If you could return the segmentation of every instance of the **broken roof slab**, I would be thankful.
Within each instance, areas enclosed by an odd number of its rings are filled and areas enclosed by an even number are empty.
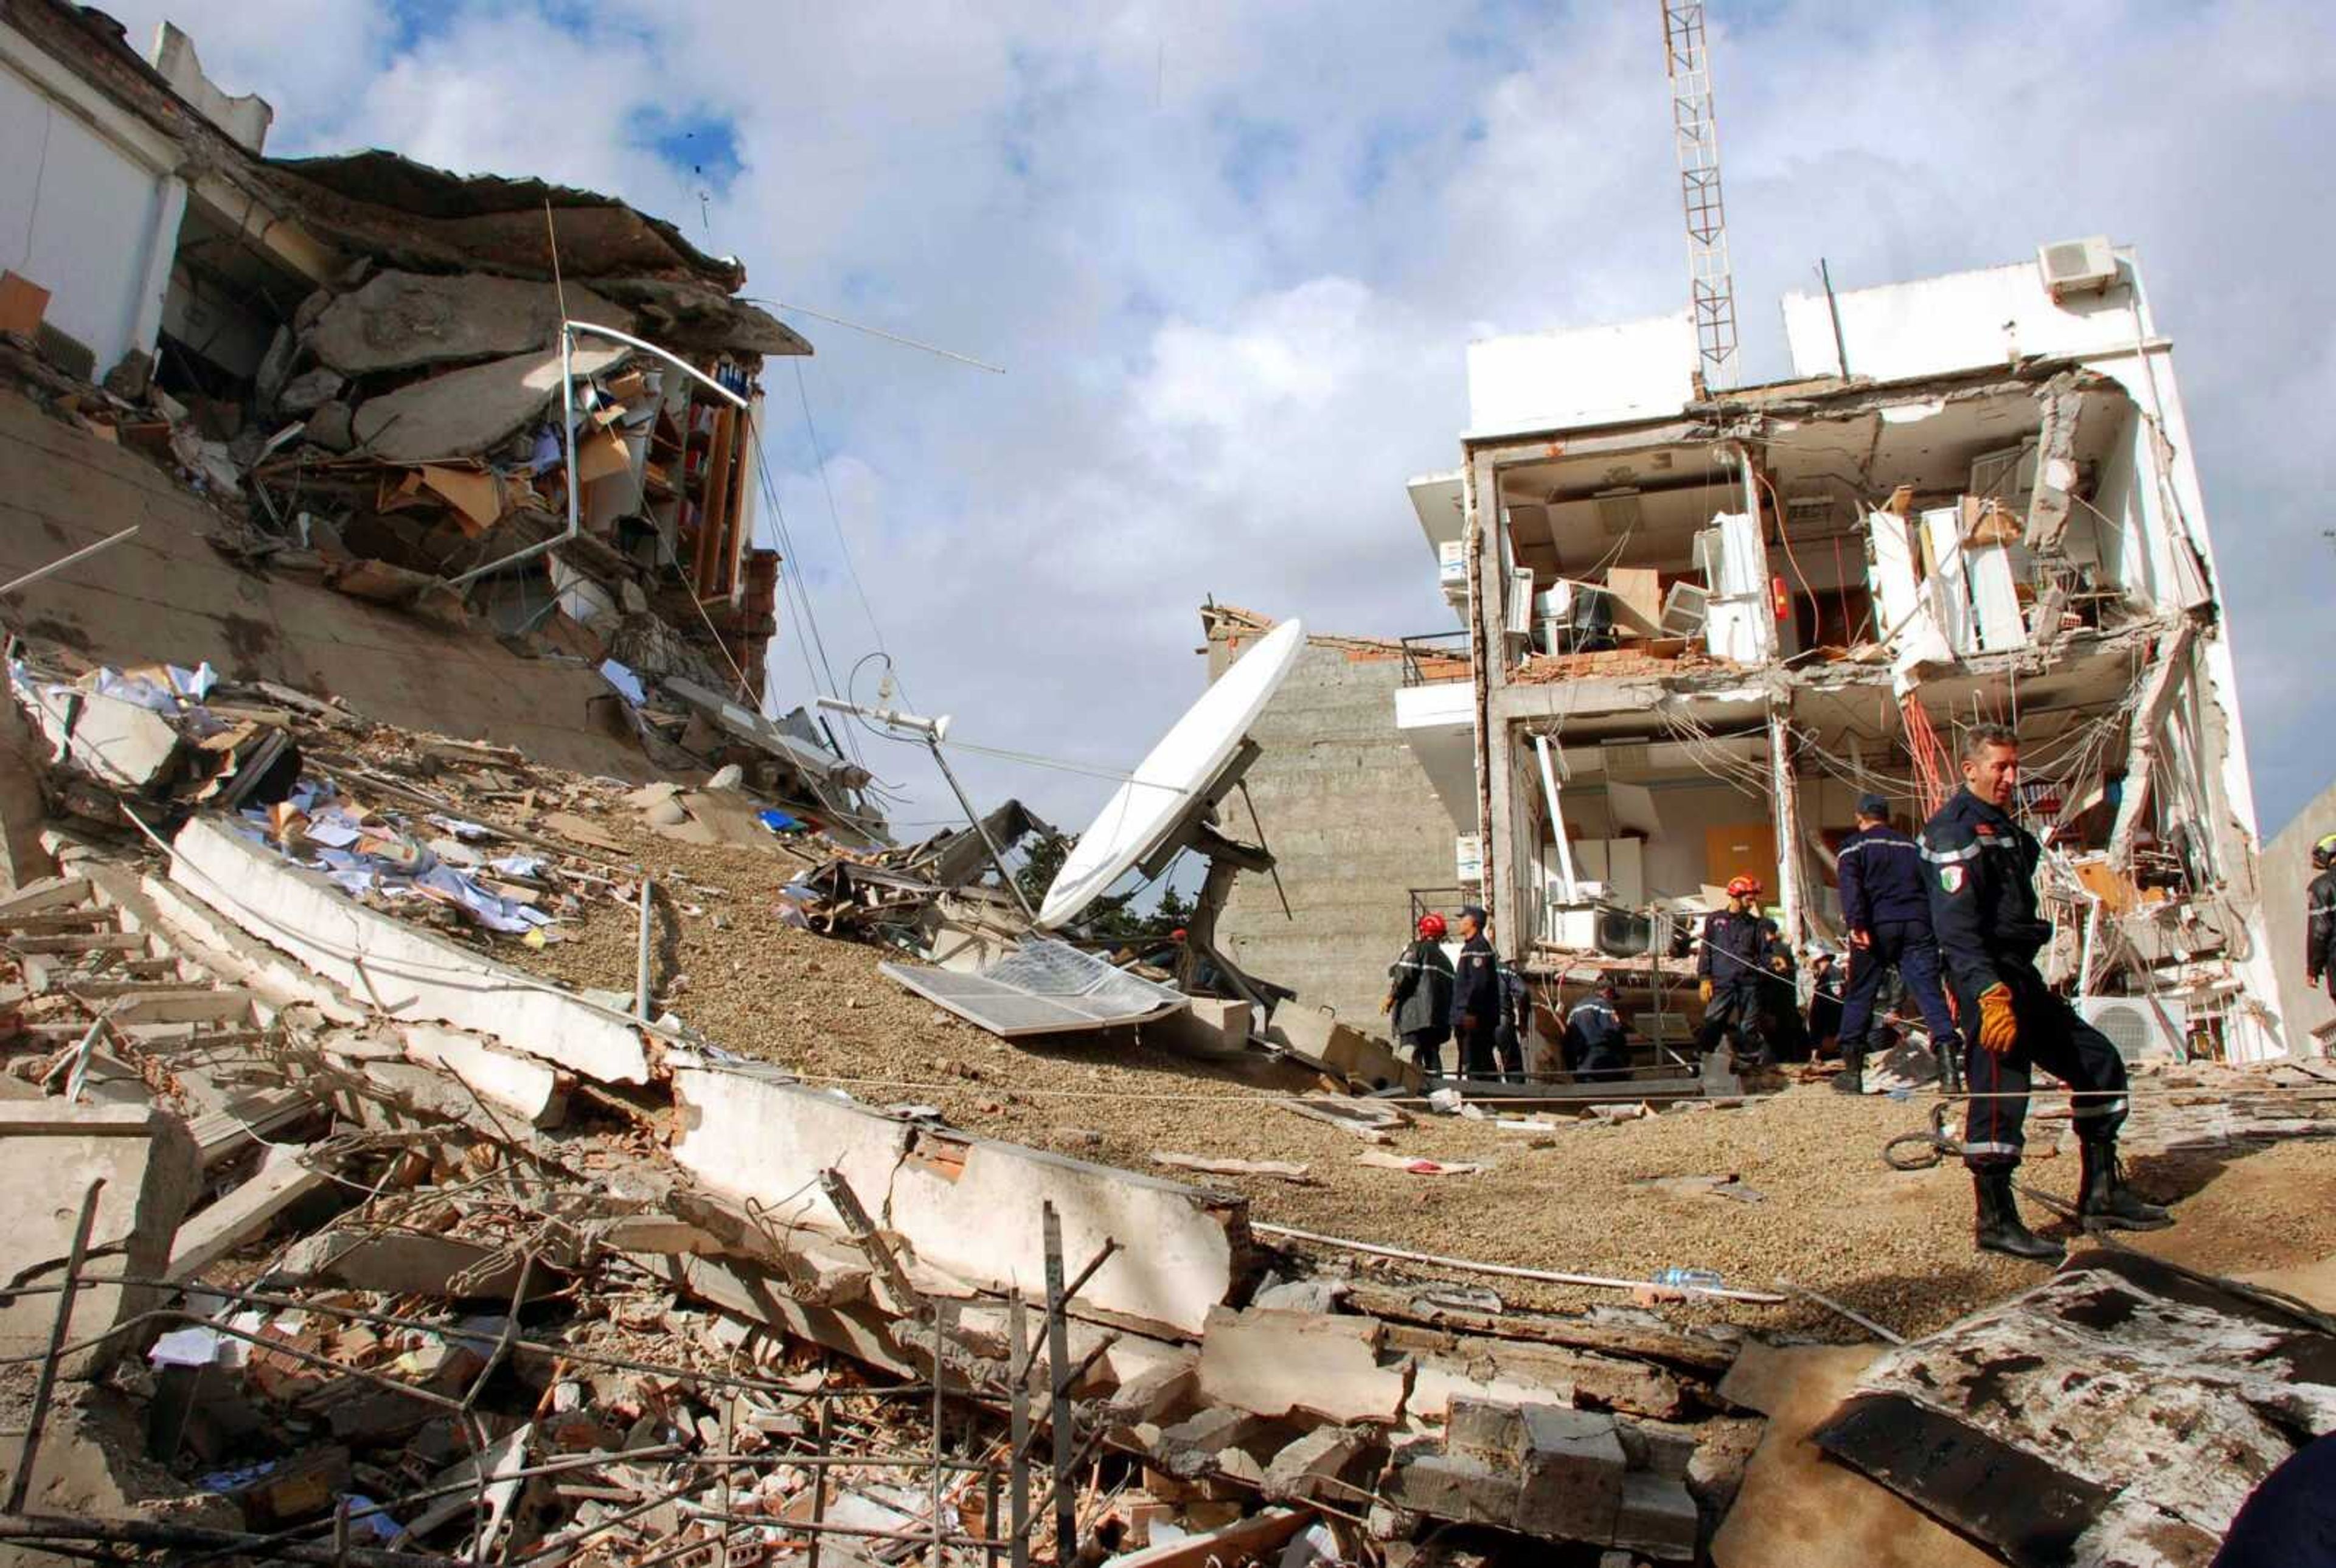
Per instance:
[[[302,345],[322,363],[347,376],[522,354],[556,347],[563,317],[633,333],[634,315],[579,283],[565,287],[482,274],[436,275],[383,270],[353,292],[337,295],[323,308],[303,336]]]
[[[200,816],[190,821],[174,839],[170,879],[251,935],[286,951],[402,1022],[437,1021],[474,1031],[514,1050],[553,1063],[604,1083],[645,1084],[650,1074],[642,1037],[630,1020],[469,949],[356,902],[321,873],[294,865],[223,821]]]
[[[367,400],[356,411],[353,429],[358,444],[371,455],[389,462],[419,463],[482,453],[543,417],[560,389],[561,356],[556,348],[504,357],[435,376]],[[623,361],[632,351],[620,346],[579,345],[569,357],[576,375],[598,375]]]

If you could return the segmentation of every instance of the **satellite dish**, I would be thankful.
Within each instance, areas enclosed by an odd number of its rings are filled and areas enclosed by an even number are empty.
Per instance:
[[[1104,807],[1079,839],[1046,894],[1038,917],[1041,927],[1056,928],[1074,919],[1121,876],[1155,852],[1202,801],[1239,752],[1249,728],[1292,669],[1305,644],[1301,621],[1285,621],[1250,649],[1189,708]]]

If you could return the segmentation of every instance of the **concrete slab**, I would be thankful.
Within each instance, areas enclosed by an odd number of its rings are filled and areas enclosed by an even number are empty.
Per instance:
[[[34,686],[26,706],[27,715],[57,761],[67,761],[103,784],[139,794],[164,784],[172,773],[183,744],[178,730],[162,716],[119,698],[70,687]]]
[[[1339,1424],[1393,1425],[1401,1412],[1409,1380],[1408,1369],[1400,1360],[1382,1367],[1377,1350],[1385,1329],[1377,1320],[1362,1317],[1254,1308],[1238,1311],[1219,1307],[1209,1313],[1200,1359],[1200,1390],[1203,1399],[1274,1419],[1302,1413]]]
[[[1124,1247],[1087,1284],[1075,1310],[1083,1315],[1195,1335],[1231,1292],[1246,1241],[1246,1203],[1238,1198],[996,1141],[917,1130],[856,1105],[770,1076],[735,1069],[683,1067],[673,1075],[679,1128],[672,1146],[676,1162],[718,1190],[770,1205],[779,1213],[835,1232],[842,1226],[817,1188],[819,1171],[836,1167],[879,1223],[904,1239],[919,1259],[986,1289],[1044,1290],[1041,1203],[1051,1200],[1061,1216],[1065,1250],[1075,1271],[1111,1237]]]
[[[288,863],[219,820],[198,816],[180,830],[175,841],[170,880],[240,927],[374,1004],[397,1023],[449,1023],[603,1083],[640,1084],[648,1081],[648,1064],[641,1036],[629,1022],[475,951],[355,902],[323,875]]]
[[[251,1177],[182,1224],[171,1250],[166,1278],[175,1281],[194,1280],[213,1264],[263,1234],[279,1213],[333,1179],[325,1172],[304,1164],[293,1151],[276,1149]]]
[[[90,1246],[115,1252],[92,1272],[145,1279],[162,1278],[178,1228],[198,1190],[199,1164],[195,1144],[180,1118],[139,1106],[73,1105],[54,1098],[44,1102],[0,1101],[0,1277],[38,1286],[61,1284],[84,1193],[92,1181],[104,1181]],[[0,1357],[38,1356],[45,1349],[58,1304],[55,1293],[17,1295],[0,1307]],[[73,1312],[72,1337],[81,1339],[151,1309],[160,1299],[154,1288],[105,1285],[82,1292]],[[66,1375],[85,1380],[101,1375],[130,1347],[124,1335],[66,1359]]]
[[[477,1035],[435,1026],[416,1024],[399,1029],[409,1060],[443,1068],[488,1099],[539,1128],[557,1125],[565,1118],[567,1089],[558,1071],[543,1062],[495,1048]]]
[[[356,408],[352,428],[361,449],[384,461],[418,463],[475,454],[497,444],[542,415],[559,395],[561,359],[556,348],[515,355],[440,375],[367,400]],[[572,355],[573,369],[579,375],[596,375],[627,358],[629,348],[581,346]]]
[[[388,270],[377,273],[359,288],[334,298],[309,326],[301,344],[322,363],[346,375],[470,361],[556,347],[561,316],[561,297],[551,284],[471,273],[440,276]],[[633,314],[572,282],[566,287],[566,310],[570,317],[633,331]]]

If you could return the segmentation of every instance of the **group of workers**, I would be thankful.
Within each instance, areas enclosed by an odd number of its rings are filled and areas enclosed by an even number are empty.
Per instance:
[[[2019,771],[2020,744],[2010,728],[1981,725],[1969,733],[1961,763],[1963,784],[1914,839],[1891,825],[1885,799],[1865,794],[1836,864],[1849,959],[1837,1023],[1842,1065],[1832,1086],[1846,1095],[1862,1092],[1864,1063],[1885,981],[1898,976],[1925,1023],[1947,1091],[1967,1096],[1962,1155],[1974,1181],[1978,1247],[2022,1259],[2057,1261],[2063,1249],[2027,1229],[2013,1197],[2034,1067],[2041,1066],[2068,1086],[2082,1160],[2078,1212],[2088,1227],[2144,1231],[2170,1224],[2168,1211],[2143,1200],[2126,1184],[2116,1145],[2127,1112],[2127,1070],[2117,1047],[2049,986],[2035,964],[2052,930],[2040,916],[2035,879],[2042,848],[2010,811]],[[1523,980],[1485,940],[1484,910],[1461,910],[1457,964],[1445,954],[1445,922],[1432,912],[1418,920],[1418,937],[1392,969],[1386,1010],[1430,1078],[1442,1076],[1442,1043],[1456,1037],[1466,1077],[1521,1077],[1531,1008]],[[1761,882],[1747,873],[1728,882],[1727,906],[1706,917],[1696,968],[1705,1012],[1697,1044],[1708,1053],[1726,1043],[1745,1066],[1806,1054],[1806,1036],[1830,1033],[1831,966],[1820,962],[1813,1027],[1799,1020],[1791,947],[1760,911]],[[1566,1013],[1564,1065],[1576,1077],[1627,1076],[1626,1036],[1612,986],[1601,986]],[[2336,973],[2336,834],[2315,848],[2311,931],[2313,980]]]

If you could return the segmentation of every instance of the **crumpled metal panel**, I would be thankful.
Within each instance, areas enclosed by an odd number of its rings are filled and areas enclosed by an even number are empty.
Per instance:
[[[986,969],[973,974],[891,962],[880,966],[883,973],[916,994],[1001,1037],[1086,1030],[1152,1021],[1182,1008],[1188,999],[1182,992],[1131,974],[1058,940],[1027,937],[1014,952]]]

